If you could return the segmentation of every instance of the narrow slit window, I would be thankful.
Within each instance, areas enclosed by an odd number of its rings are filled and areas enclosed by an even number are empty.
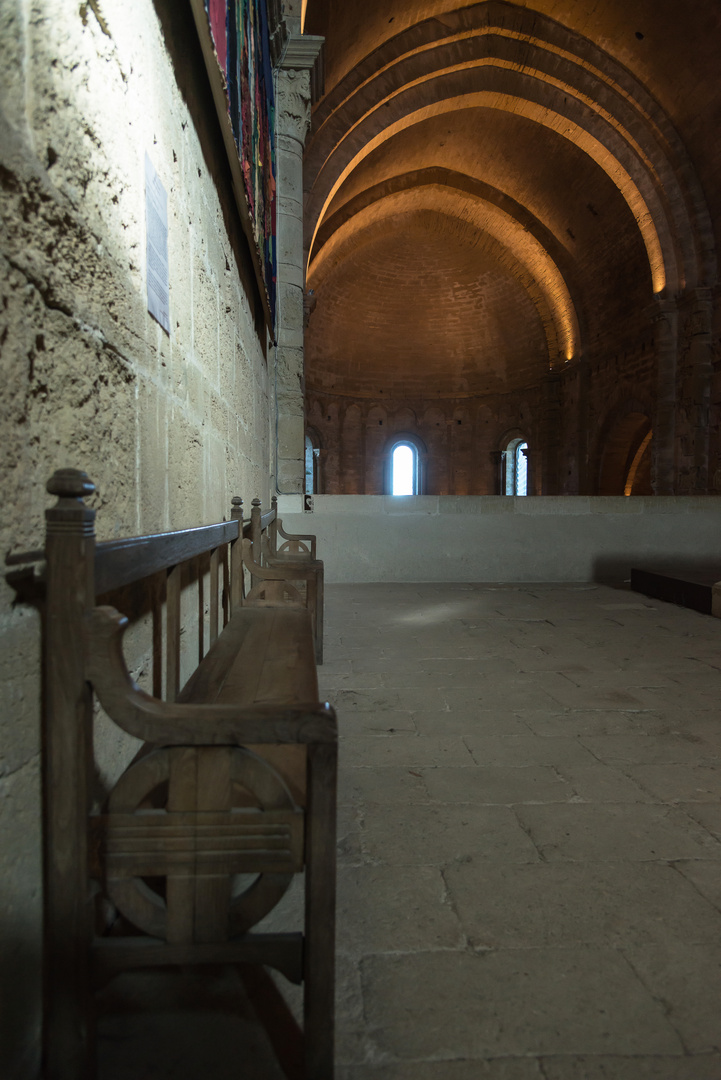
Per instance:
[[[404,443],[396,446],[392,453],[392,483],[391,488],[393,496],[417,495],[417,451],[411,445]]]
[[[528,468],[527,455],[528,445],[525,441],[516,446],[515,457],[515,494],[519,496],[525,496],[528,494],[527,487],[527,476]]]

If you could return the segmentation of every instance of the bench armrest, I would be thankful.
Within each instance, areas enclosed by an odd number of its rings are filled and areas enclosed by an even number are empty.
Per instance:
[[[317,702],[300,705],[265,705],[241,706],[194,703],[190,704],[170,703],[153,697],[139,688],[129,674],[122,650],[122,638],[129,621],[112,607],[96,607],[89,612],[85,628],[86,674],[106,712],[126,732],[146,742],[163,746],[336,743],[337,725],[334,711],[329,705]]]
[[[286,541],[307,542],[310,547],[310,560],[316,560],[316,536],[312,534],[291,534],[286,532],[283,528],[281,520],[277,518],[276,523],[278,532]]]

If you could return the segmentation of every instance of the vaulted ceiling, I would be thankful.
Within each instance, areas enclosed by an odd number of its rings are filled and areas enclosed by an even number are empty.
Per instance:
[[[458,0],[308,0],[305,30],[325,36],[326,91],[316,106],[305,156],[307,283],[316,298],[306,346],[308,385],[331,392],[359,396],[475,396],[530,386],[550,370],[562,370],[590,351],[614,348],[637,329],[639,314],[657,298],[716,283],[716,241],[711,221],[720,221],[718,125],[721,115],[718,57],[721,40],[721,7],[710,0],[681,5],[670,0],[542,0],[459,4]]]

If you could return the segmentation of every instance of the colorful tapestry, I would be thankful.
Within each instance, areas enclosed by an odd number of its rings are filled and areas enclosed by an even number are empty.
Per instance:
[[[245,192],[255,239],[264,271],[264,280],[271,312],[275,312],[277,265],[276,245],[275,118],[274,90],[266,0],[205,0],[205,7],[217,59],[225,80],[228,108],[235,142],[242,170]]]

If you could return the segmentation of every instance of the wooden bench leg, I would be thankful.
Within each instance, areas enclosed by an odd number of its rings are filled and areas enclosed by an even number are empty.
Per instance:
[[[307,1080],[332,1080],[334,1073],[334,998],[336,855],[336,793],[337,743],[310,744],[308,751],[307,847],[305,913],[304,994],[305,1067]]]

